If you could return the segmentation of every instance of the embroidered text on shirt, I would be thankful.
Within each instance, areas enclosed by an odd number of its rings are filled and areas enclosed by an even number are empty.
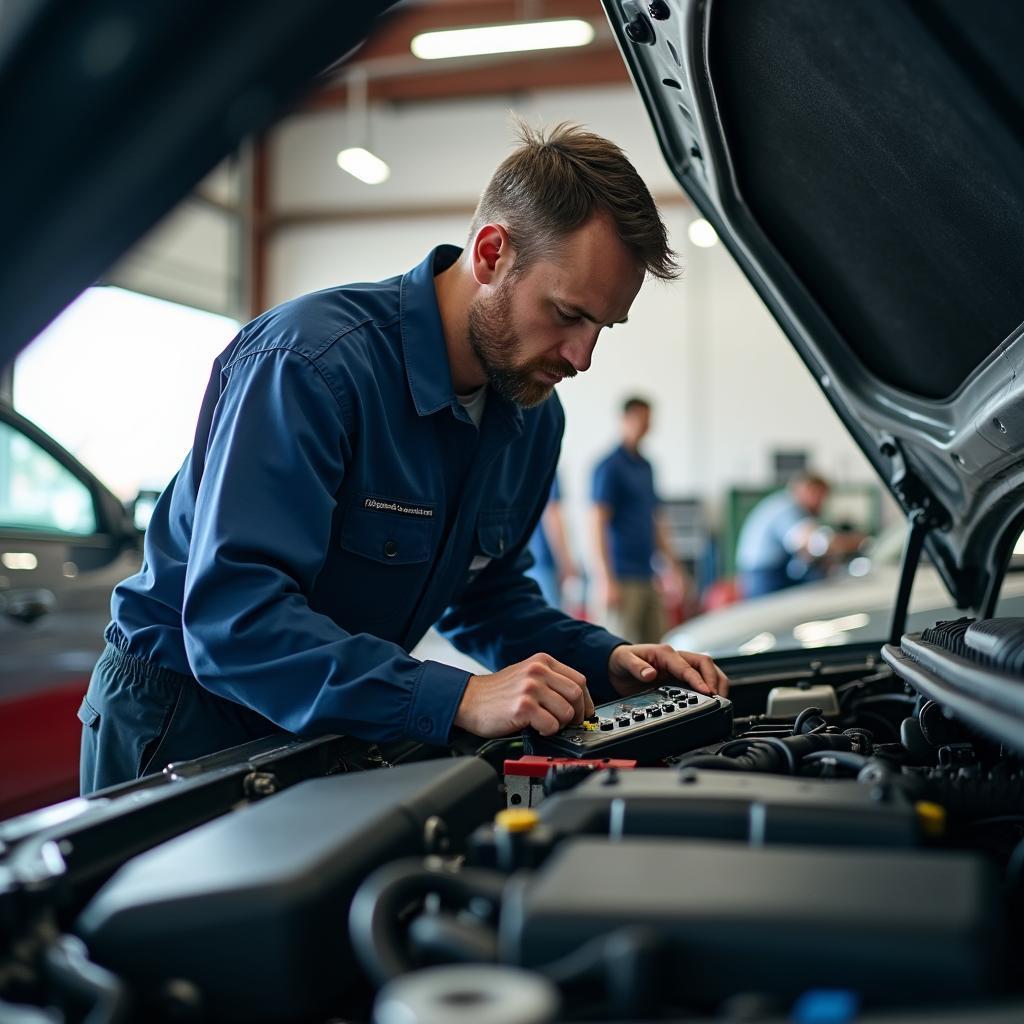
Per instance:
[[[367,496],[364,500],[364,508],[371,510],[395,512],[404,515],[420,517],[432,517],[434,513],[434,508],[427,506],[412,505],[396,501],[385,501]]]

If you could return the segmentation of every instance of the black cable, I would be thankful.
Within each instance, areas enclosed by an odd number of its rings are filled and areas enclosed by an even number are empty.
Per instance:
[[[817,750],[850,750],[853,744],[851,737],[837,733],[823,733],[781,738],[775,737],[759,737],[751,739],[749,749],[739,756],[726,756],[704,753],[691,755],[680,759],[677,766],[681,769],[690,768],[746,772],[761,772],[765,773],[786,772],[797,775],[799,759],[805,754]],[[737,740],[725,745],[724,749],[729,749]]]
[[[862,717],[876,721],[881,723],[885,729],[893,738],[897,742],[899,742],[899,733],[898,728],[888,721],[883,715],[869,711],[859,713]]]
[[[814,716],[823,716],[823,709],[819,707],[806,707],[796,717],[792,730],[792,735],[802,735],[802,725],[810,718]]]
[[[830,750],[815,751],[805,755],[802,760],[804,764],[814,763],[828,760],[832,760],[839,765],[858,772],[866,766],[870,761],[869,757],[849,751]]]
[[[410,922],[408,930],[409,943],[418,955],[418,962],[439,963],[493,963],[498,961],[498,939],[496,931],[481,922],[453,916],[447,913],[422,913]]]
[[[86,945],[75,936],[62,935],[46,949],[44,959],[45,969],[56,990],[76,1003],[89,1005],[89,1009],[82,1020],[84,1024],[117,1024],[128,1019],[131,1007],[128,993],[121,979],[111,972],[90,960]]]
[[[837,693],[841,693],[856,687],[861,687],[884,681],[892,681],[895,677],[893,673],[890,669],[886,668],[869,676],[861,677],[846,683],[840,684],[835,687]]]
[[[488,740],[474,750],[475,756],[483,756],[493,749],[506,745],[512,746],[521,745],[523,741],[520,737],[516,736],[511,737],[507,736]]]
[[[871,751],[873,747],[873,736],[869,731],[855,727],[852,727],[843,731],[842,733],[850,738],[853,746],[862,748],[858,752]]]
[[[851,714],[856,714],[859,707],[866,704],[871,704],[887,702],[898,702],[912,705],[916,703],[917,698],[912,695],[896,693],[886,694],[870,695],[862,698],[855,703],[850,711]]]
[[[741,753],[746,753],[754,744],[757,740],[746,738],[736,738],[725,743],[713,756],[735,757],[739,755],[735,755],[730,751],[735,745],[742,744],[743,746]]]
[[[754,770],[733,757],[723,757],[717,754],[698,754],[689,756],[679,761],[677,765],[679,769],[693,768],[720,771],[731,771],[740,772]]]
[[[788,765],[790,774],[796,774],[797,770],[797,762],[792,750],[781,739],[774,737],[762,737],[757,740],[755,746],[760,745],[767,745],[782,752]]]
[[[479,868],[466,868],[458,872],[426,866],[421,858],[408,858],[387,864],[370,874],[358,888],[352,902],[349,917],[349,930],[354,952],[367,975],[377,987],[414,968],[415,964],[400,929],[403,912],[433,892],[439,894],[443,904],[465,906],[471,899],[482,898],[495,907],[500,903],[507,879],[503,874]]]

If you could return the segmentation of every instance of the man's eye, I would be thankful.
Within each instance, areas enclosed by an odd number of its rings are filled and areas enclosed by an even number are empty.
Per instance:
[[[575,314],[571,314],[557,307],[555,307],[558,316],[564,323],[574,323],[579,321],[580,317]]]

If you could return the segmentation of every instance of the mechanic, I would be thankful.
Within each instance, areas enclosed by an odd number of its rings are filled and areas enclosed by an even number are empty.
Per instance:
[[[787,488],[769,495],[756,505],[744,521],[737,543],[737,567],[742,598],[753,598],[822,577],[824,565],[831,556],[852,553],[862,542],[865,535],[852,531],[838,533],[820,523],[819,518],[830,489],[824,477],[811,473],[803,473],[792,479]]]
[[[640,453],[640,444],[650,430],[651,404],[645,399],[635,396],[623,402],[621,424],[621,443],[595,467],[592,480],[593,516],[599,602],[609,628],[633,642],[656,640],[664,633],[666,625],[663,594],[655,578],[654,561],[657,555],[661,563],[661,584],[667,597],[680,599],[684,582],[673,552],[668,528],[659,508],[651,463]]]
[[[521,145],[500,165],[479,201],[465,250],[441,244],[408,274],[378,283],[331,288],[284,303],[246,325],[213,366],[192,450],[153,511],[140,572],[115,587],[106,644],[82,705],[82,793],[275,732],[309,735],[341,733],[377,742],[409,739],[445,746],[454,727],[485,738],[532,727],[547,735],[591,715],[595,696],[607,700],[672,679],[705,693],[724,692],[728,681],[709,658],[658,645],[635,645],[550,607],[524,572],[530,560],[525,548],[550,492],[565,421],[553,385],[588,368],[601,329],[624,321],[646,273],[667,280],[677,273],[664,227],[646,185],[616,145],[576,126],[562,125],[546,135],[521,127]],[[496,670],[479,675],[408,654],[433,623],[455,646]]]

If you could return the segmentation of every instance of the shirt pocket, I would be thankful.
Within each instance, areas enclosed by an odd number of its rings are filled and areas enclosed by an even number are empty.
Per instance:
[[[339,542],[342,548],[349,552],[388,566],[408,566],[429,561],[433,550],[434,517],[407,518],[399,514],[375,511],[357,507],[349,510],[341,526]]]
[[[477,536],[477,553],[491,560],[502,557],[512,546],[512,510],[501,510],[499,511],[483,511],[478,516],[476,532]]]
[[[527,512],[514,508],[482,510],[478,515],[475,533],[475,542],[473,556],[468,573],[467,582],[471,582],[492,562],[502,558],[527,539],[525,535]]]

